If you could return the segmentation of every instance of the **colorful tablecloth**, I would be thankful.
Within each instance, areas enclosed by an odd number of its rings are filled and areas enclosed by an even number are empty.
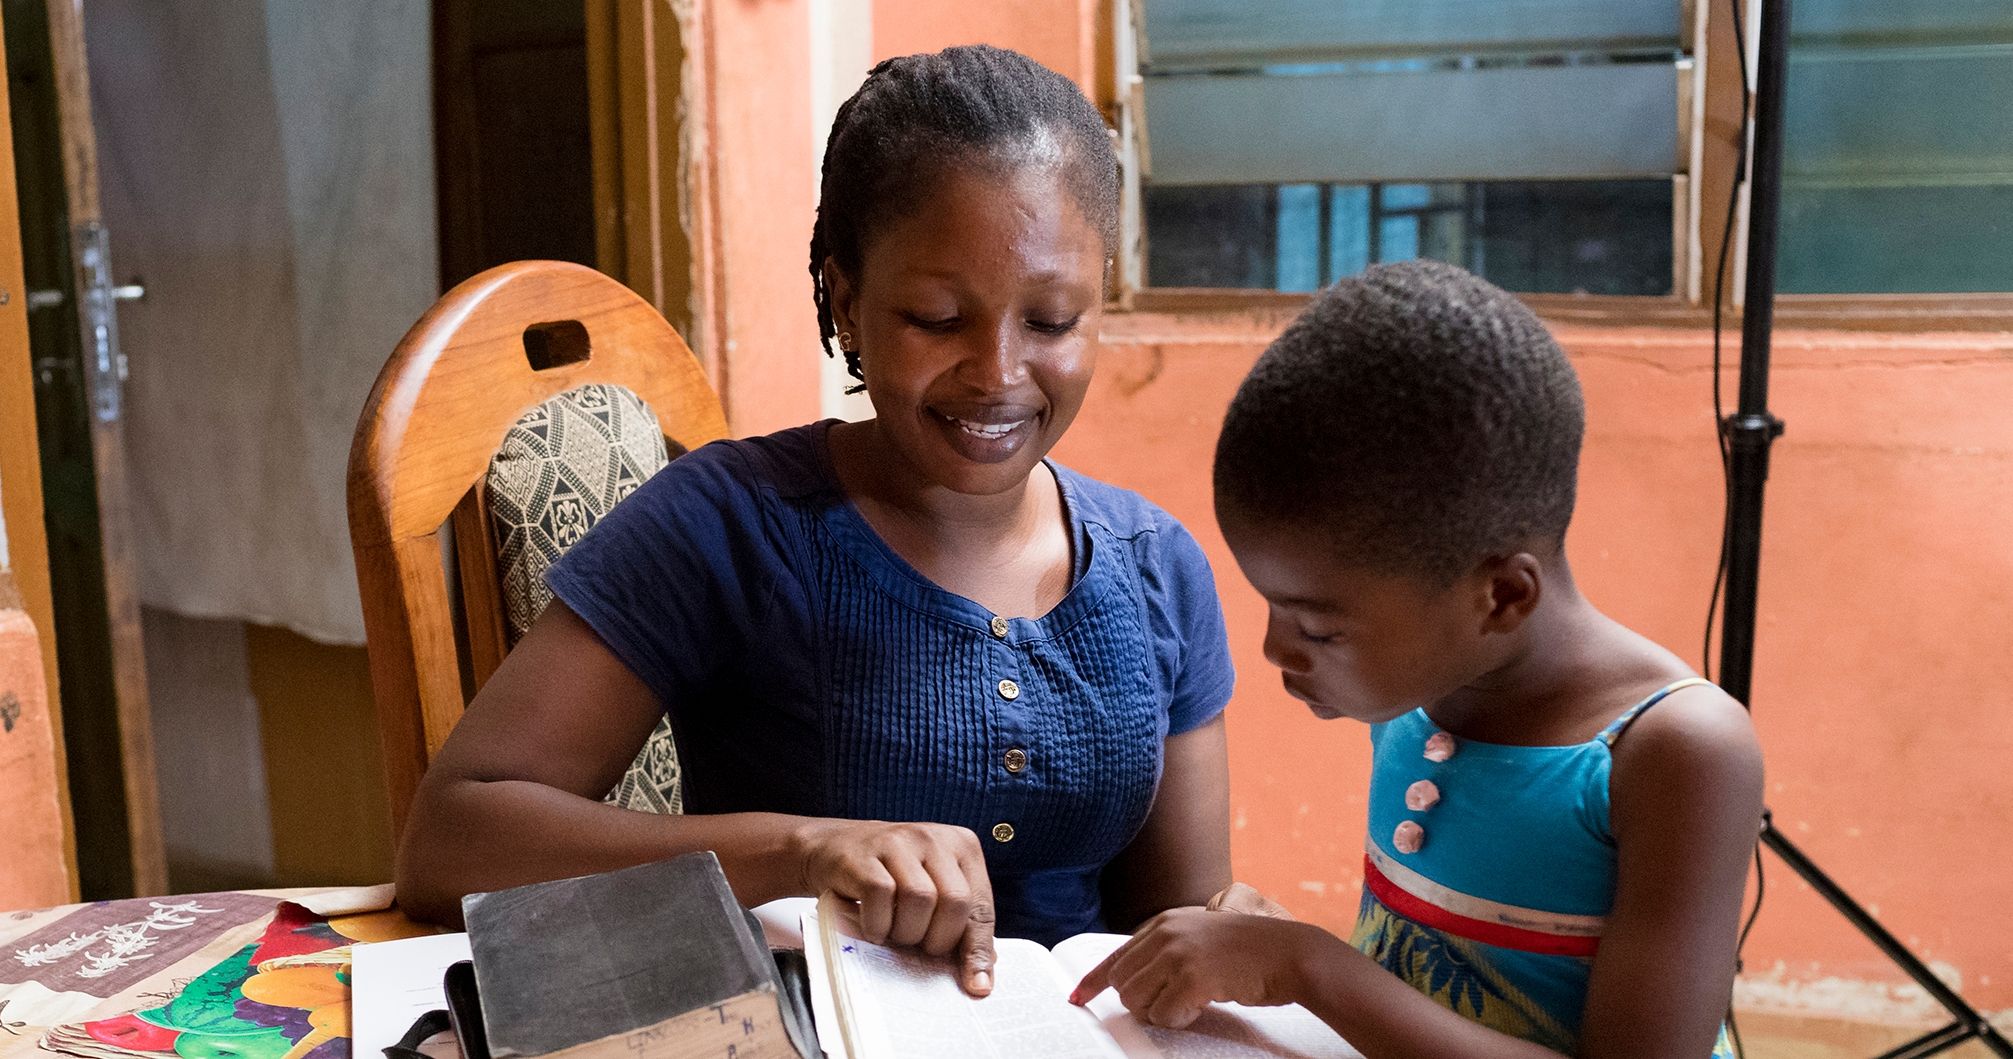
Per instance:
[[[91,903],[0,914],[0,1056],[68,1055],[97,1059],[349,1059],[349,945],[431,933],[391,908],[391,886],[361,888],[243,891]]]

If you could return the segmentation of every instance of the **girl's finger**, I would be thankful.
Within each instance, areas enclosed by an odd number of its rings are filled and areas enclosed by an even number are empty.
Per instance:
[[[1137,941],[1127,941],[1109,954],[1085,975],[1071,993],[1070,1002],[1079,1005],[1087,1004],[1111,985],[1110,977],[1111,971],[1116,962]]]
[[[1113,984],[1124,1007],[1137,1017],[1146,1018],[1162,991],[1168,987],[1169,979],[1156,965],[1150,965],[1127,977],[1114,977]]]
[[[1143,1017],[1151,1024],[1174,1029],[1185,1029],[1198,1018],[1207,1005],[1207,999],[1200,996],[1192,987],[1177,985],[1171,977],[1169,983],[1162,988]]]
[[[1107,988],[1119,988],[1149,960],[1154,940],[1153,934],[1154,922],[1150,922],[1132,938],[1115,949],[1087,973],[1072,992],[1071,1001],[1077,1004],[1086,1004]]]

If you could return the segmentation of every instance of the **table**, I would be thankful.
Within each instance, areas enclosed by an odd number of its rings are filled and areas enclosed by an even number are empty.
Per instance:
[[[0,1057],[68,1055],[89,1059],[187,1059],[191,1056],[231,1056],[246,1059],[349,1059],[348,943],[385,941],[435,932],[392,908],[392,886],[252,890],[78,904],[0,914]],[[800,948],[799,918],[809,899],[790,899],[755,910],[771,945]],[[166,1011],[183,995],[197,991],[206,978],[218,985],[244,981],[238,993]],[[428,1043],[427,1052],[456,1055],[449,1034]]]
[[[254,890],[87,903],[0,914],[0,1057],[70,1055],[94,1059],[188,1059],[208,1055],[231,1055],[254,1059],[348,1059],[347,943],[389,940],[433,932],[392,908],[392,887],[386,886]],[[234,973],[242,992],[222,993]],[[147,1010],[150,1019],[120,1018]]]

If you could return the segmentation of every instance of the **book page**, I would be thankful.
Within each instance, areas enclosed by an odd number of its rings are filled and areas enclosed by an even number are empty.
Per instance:
[[[838,1018],[830,967],[826,959],[826,947],[821,940],[816,899],[811,899],[810,907],[800,909],[800,935],[805,941],[804,949],[810,986],[813,1023],[820,1050],[829,1059],[848,1059],[849,1055]]]
[[[816,899],[809,897],[791,897],[775,900],[750,909],[762,927],[767,944],[772,949],[808,949],[806,937],[802,930],[806,912],[814,912],[817,905]]]
[[[1362,1055],[1311,1012],[1299,1006],[1255,1007],[1226,1003],[1214,1004],[1187,1029],[1175,1030],[1152,1026],[1128,1014],[1114,990],[1107,990],[1087,1006],[1130,1059],[1360,1059]],[[1054,947],[1055,962],[1068,979],[1065,992],[1128,938],[1121,935],[1089,934],[1072,937]]]
[[[995,989],[989,997],[974,1000],[959,985],[953,960],[877,945],[850,936],[842,928],[835,940],[832,969],[842,995],[832,1007],[855,1027],[853,1059],[941,1059],[952,1050],[963,1059],[1123,1059],[1123,1054],[1101,1030],[1095,1017],[1067,1002],[1070,984],[1044,948],[1032,942],[1002,938],[996,945]],[[838,1036],[819,1026],[828,1054],[837,1055]],[[806,936],[817,936],[807,923]]]
[[[449,965],[470,958],[469,937],[465,932],[355,945],[351,951],[351,987],[350,1010],[353,1055],[379,1057],[385,1047],[396,1044],[421,1014],[446,1007],[443,985],[444,972]]]

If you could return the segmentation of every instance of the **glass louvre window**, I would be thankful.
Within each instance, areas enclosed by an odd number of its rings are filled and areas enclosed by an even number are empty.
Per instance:
[[[2008,0],[1796,0],[1791,10],[1792,38],[1785,96],[1784,173],[1778,282],[1785,293],[1940,293],[2013,291],[2013,44],[2013,3]]]
[[[1309,293],[1374,263],[1424,257],[1456,263],[1511,290],[1529,293],[1662,294],[1672,290],[1671,182],[1667,180],[1633,181],[1478,182],[1430,184],[1150,186],[1145,199],[1148,286],[1187,288],[1253,288]]]
[[[1679,80],[1689,75],[1676,0],[1142,0],[1140,65],[1144,96],[1143,203],[1147,286],[1310,290],[1374,263],[1424,256],[1454,262],[1518,291],[1664,295],[1674,288],[1674,211],[1680,206]]]

